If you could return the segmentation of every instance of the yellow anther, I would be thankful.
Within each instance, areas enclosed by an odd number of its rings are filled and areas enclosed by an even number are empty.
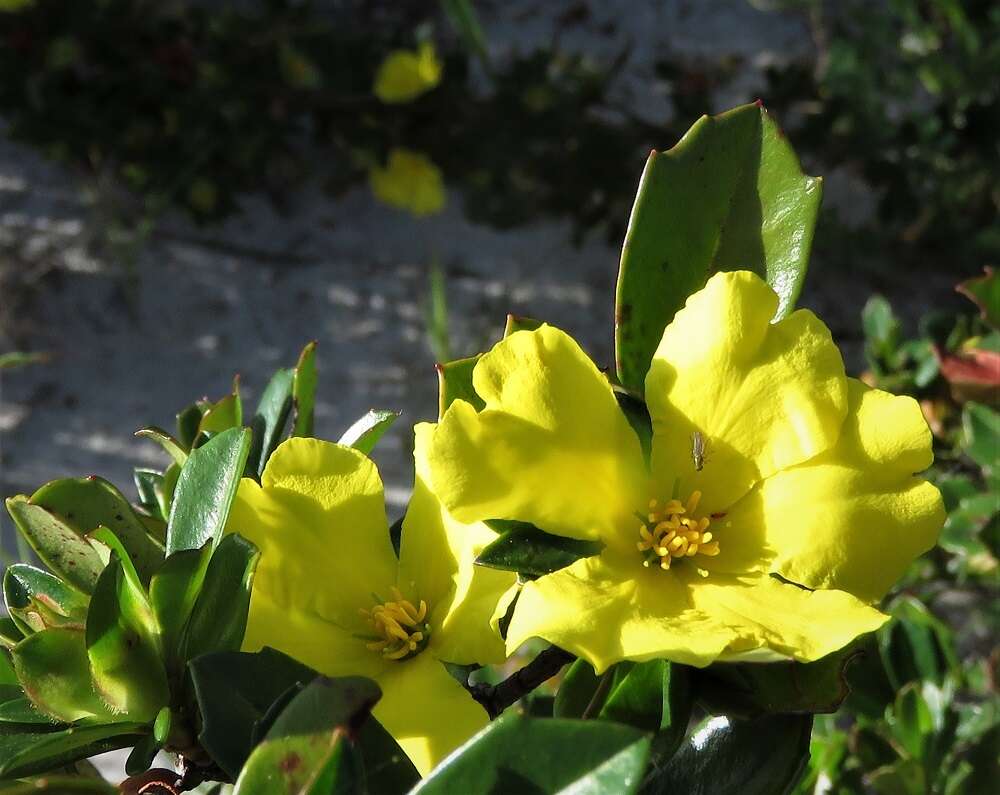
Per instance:
[[[360,608],[359,613],[367,618],[376,635],[377,639],[366,644],[368,649],[390,660],[402,660],[420,652],[426,644],[429,637],[429,628],[425,621],[428,610],[426,602],[421,599],[418,607],[404,597],[398,589],[392,588],[391,593],[394,599],[369,609]]]
[[[711,518],[707,516],[697,517],[693,515],[697,509],[702,496],[701,491],[693,491],[685,502],[673,498],[662,504],[654,498],[649,501],[647,519],[638,528],[639,539],[636,543],[636,549],[644,555],[643,565],[649,567],[652,562],[657,560],[661,569],[668,570],[675,559],[690,558],[700,555],[711,557],[719,554],[719,543],[708,529],[711,524]],[[702,568],[695,568],[700,576],[707,576],[707,571]]]

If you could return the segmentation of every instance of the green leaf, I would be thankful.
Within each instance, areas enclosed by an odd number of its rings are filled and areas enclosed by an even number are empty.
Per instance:
[[[306,345],[300,354],[294,373],[292,392],[292,409],[293,413],[292,430],[292,436],[311,437],[314,432],[314,418],[315,396],[317,384],[317,373],[315,359],[315,353],[317,344],[315,340]]]
[[[652,421],[645,403],[634,396],[620,390],[616,389],[614,393],[620,409],[638,438],[644,458],[648,466],[651,458],[652,438]]]
[[[537,329],[544,325],[544,321],[542,321],[527,317],[518,316],[508,313],[503,336],[505,338],[518,331],[526,330],[527,331],[532,331]]]
[[[141,724],[118,723],[98,725],[76,726],[62,730],[30,733],[0,734],[0,779],[19,778],[52,770],[91,756],[132,745],[142,728]]]
[[[163,429],[153,426],[137,430],[134,435],[138,437],[150,439],[160,445],[172,458],[178,466],[183,467],[186,461],[188,454],[185,447],[176,439]]]
[[[600,678],[595,673],[590,663],[582,659],[576,659],[565,672],[556,694],[553,709],[553,715],[557,718],[582,718],[591,704],[600,682]]]
[[[85,718],[112,718],[112,713],[95,693],[90,671],[84,632],[67,628],[53,628],[38,632],[25,639],[12,650],[13,662],[20,682],[31,701],[44,713],[57,720],[71,722]]]
[[[167,668],[172,674],[179,673],[182,666],[181,647],[182,635],[202,587],[212,553],[210,541],[200,549],[180,550],[169,556],[151,579],[149,591],[149,602],[160,630]]]
[[[812,716],[773,715],[743,722],[723,716],[710,718],[698,727],[670,760],[647,776],[640,791],[646,795],[733,795],[784,795],[790,792],[804,770],[808,760]]]
[[[988,477],[997,470],[1000,459],[1000,413],[985,405],[970,402],[965,404],[962,415],[963,441],[964,453],[982,467],[984,474]]]
[[[307,684],[317,676],[316,672],[278,651],[266,647],[257,653],[235,652],[221,652],[204,655],[189,662],[188,666],[201,720],[199,743],[228,775],[235,780],[254,746],[254,727],[264,719],[272,705],[293,687]]]
[[[243,428],[233,428],[217,435],[203,446],[193,451],[179,475],[168,522],[166,552],[168,556],[181,549],[197,549],[210,541],[216,545],[222,535],[250,451],[251,439],[250,430]]]
[[[92,596],[86,627],[87,653],[95,686],[104,699],[119,713],[131,720],[149,723],[167,703],[170,696],[157,624],[144,590],[129,568],[128,561],[115,557],[102,574]]]
[[[811,663],[793,661],[765,663],[716,663],[695,673],[700,699],[712,713],[743,717],[753,717],[763,713],[786,713],[807,714],[835,712],[850,692],[847,675],[847,668],[863,654],[864,638]]]
[[[958,291],[964,294],[980,308],[982,318],[995,328],[1000,328],[1000,275],[992,268],[986,266],[984,275],[964,281],[957,286]]]
[[[498,538],[485,547],[476,560],[477,564],[491,568],[518,572],[532,577],[542,576],[566,567],[581,558],[598,554],[603,546],[599,542],[571,539],[549,534],[528,523],[504,520],[491,520],[486,523],[499,534]]]
[[[157,494],[158,487],[162,489],[163,477],[162,473],[146,468],[138,468],[133,469],[133,479],[140,507],[154,517],[165,521],[166,517],[161,511],[160,504]]]
[[[254,575],[260,556],[257,547],[237,534],[231,534],[224,537],[212,555],[198,596],[185,631],[181,654],[181,659],[192,659],[204,653],[216,651],[237,651],[242,643],[246,627]]]
[[[350,446],[366,455],[370,454],[384,433],[400,417],[400,412],[384,410],[369,410],[366,414],[356,421],[342,436],[339,440],[339,444]]]
[[[475,391],[472,381],[473,370],[481,354],[471,357],[436,365],[439,381],[439,416],[443,416],[448,407],[456,400],[460,399],[470,403],[478,412],[485,408],[485,403]]]
[[[879,768],[871,772],[866,778],[867,784],[876,795],[924,795],[928,792],[925,773],[921,765],[916,760],[901,760],[892,765]]]
[[[218,401],[205,407],[198,426],[195,439],[208,437],[229,429],[242,426],[243,419],[242,402],[239,391],[239,379],[237,375],[234,379],[231,393]]]
[[[38,795],[38,793],[50,793],[54,795],[115,795],[119,792],[118,788],[101,779],[78,776],[64,775],[46,775],[26,781],[16,781],[5,783],[0,783],[0,795]]]
[[[104,566],[98,554],[77,529],[43,507],[31,504],[26,496],[20,495],[6,499],[6,507],[21,534],[45,565],[62,579],[86,593],[91,593]]]
[[[316,795],[359,793],[365,791],[363,766],[358,750],[354,747],[353,738],[368,717],[371,707],[381,698],[381,691],[372,680],[359,677],[328,678],[318,677],[298,694],[276,720],[263,742],[254,749],[238,778],[234,795],[254,795],[261,792],[277,795]]]
[[[355,741],[363,760],[368,793],[383,795],[405,795],[416,785],[420,778],[418,771],[405,753],[384,727],[373,717],[369,717],[358,732]]]
[[[49,573],[26,564],[16,564],[7,568],[3,581],[4,596],[8,612],[26,634],[49,627],[66,626],[82,629],[86,618],[88,603],[87,597],[77,590],[70,587]]]
[[[490,60],[486,37],[479,22],[478,17],[472,0],[441,0],[442,7],[450,23],[468,51],[477,55],[486,70],[490,71]]]
[[[148,583],[150,576],[163,560],[163,553],[149,538],[145,527],[136,515],[128,501],[114,485],[100,477],[91,476],[86,478],[57,480],[44,485],[32,495],[31,502],[47,509],[78,529],[84,535],[101,526],[110,528],[126,549],[143,583]]]
[[[176,440],[169,441],[183,451],[188,451],[192,448],[197,437],[202,420],[203,408],[201,402],[195,402],[176,414],[176,427],[177,435]],[[180,466],[184,462],[175,458]],[[172,450],[167,450],[173,455]],[[167,445],[163,446],[167,449]]]
[[[57,724],[50,717],[39,711],[29,698],[23,697],[3,702],[0,706],[0,723],[30,724],[52,727]]]
[[[294,371],[290,369],[280,369],[274,375],[263,392],[251,423],[253,435],[247,466],[247,471],[256,475],[258,479],[262,474],[268,459],[278,444],[292,406],[294,378]]]
[[[10,369],[15,369],[34,364],[47,363],[51,357],[49,353],[45,352],[35,352],[14,351],[0,354],[0,371]]]
[[[749,104],[714,117],[702,117],[671,151],[651,153],[641,178],[622,253],[616,296],[616,363],[621,384],[642,395],[646,372],[664,329],[689,296],[702,287],[712,272],[749,269],[764,277],[779,296],[778,319],[791,312],[803,282],[822,191],[822,180],[804,176],[794,153],[779,128],[759,104]]]
[[[653,743],[653,757],[669,759],[678,748],[686,732],[693,704],[693,687],[688,668],[665,660],[653,660],[635,664],[612,689],[599,713],[600,718],[615,721],[656,733]]]
[[[862,326],[865,338],[865,347],[870,366],[877,369],[881,363],[891,363],[899,345],[901,325],[890,304],[884,297],[877,295],[868,299],[862,311]]]
[[[631,727],[609,722],[562,719],[527,718],[515,712],[508,712],[492,723],[437,767],[412,791],[414,795],[430,795],[460,793],[464,795],[485,795],[504,792],[555,793],[636,793],[649,757],[650,736]]]
[[[940,684],[944,682],[948,674],[959,671],[959,664],[948,627],[931,614],[923,604],[911,597],[901,597],[892,604],[889,611],[895,619],[882,627],[877,633],[879,652],[888,678],[895,690],[901,689],[906,683],[916,680],[926,680]]]
[[[0,616],[0,648],[11,648],[23,639],[24,635],[18,627],[9,616]],[[4,679],[6,656],[0,652],[0,684],[5,684]]]

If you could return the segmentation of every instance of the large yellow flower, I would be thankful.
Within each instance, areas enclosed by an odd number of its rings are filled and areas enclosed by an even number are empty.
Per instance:
[[[757,275],[740,272],[717,274],[689,300],[664,333],[647,376],[645,395],[654,429],[649,463],[607,380],[569,335],[549,326],[513,333],[478,361],[472,380],[486,407],[478,413],[468,402],[455,401],[443,416],[432,441],[430,460],[435,491],[456,519],[467,522],[493,518],[525,520],[555,535],[602,541],[603,551],[524,586],[506,639],[509,651],[534,635],[580,655],[601,671],[617,661],[665,658],[702,667],[718,659],[818,659],[886,620],[873,606],[918,554],[933,545],[944,517],[938,490],[915,475],[932,461],[930,435],[915,400],[873,390],[845,376],[842,361],[826,327],[805,309],[772,324],[778,297]]]
[[[226,529],[251,539],[263,552],[255,580],[244,649],[272,646],[330,676],[361,675],[377,680],[384,694],[373,712],[423,773],[489,722],[487,713],[448,672],[442,662],[463,664],[503,662],[504,645],[489,625],[496,608],[513,597],[514,575],[472,566],[476,554],[496,536],[484,525],[461,526],[448,516],[428,487],[424,451],[430,426],[417,426],[415,489],[403,522],[399,559],[391,546],[380,477],[372,461],[352,448],[314,439],[292,438],[279,446],[267,464],[260,483],[243,479]]]

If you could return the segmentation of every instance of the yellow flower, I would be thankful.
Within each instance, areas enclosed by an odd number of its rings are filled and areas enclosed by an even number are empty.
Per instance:
[[[478,361],[473,384],[486,405],[480,413],[464,400],[452,403],[433,435],[430,460],[435,491],[457,520],[518,519],[559,535],[603,542],[601,553],[524,585],[506,638],[509,652],[534,635],[580,655],[601,671],[617,661],[665,658],[698,666],[731,659],[818,659],[882,624],[887,617],[872,607],[917,555],[933,545],[944,518],[940,494],[915,474],[932,463],[930,436],[916,401],[871,389],[845,376],[842,361],[826,327],[805,309],[772,324],[778,298],[757,275],[743,272],[715,274],[666,328],[648,374],[645,395],[654,430],[649,464],[605,377],[569,336],[550,326],[511,334]]]
[[[387,167],[373,167],[370,173],[370,185],[377,199],[390,206],[407,211],[418,217],[439,213],[445,204],[443,179],[440,171],[435,164],[423,155],[403,148],[395,148],[390,152]]]
[[[244,648],[252,651],[270,645],[330,676],[363,675],[376,680],[384,693],[373,712],[423,774],[488,722],[487,713],[448,672],[443,664],[501,663],[505,658],[503,642],[489,624],[496,609],[505,610],[513,594],[515,575],[472,566],[476,554],[496,536],[484,525],[462,526],[449,517],[426,485],[425,453],[429,426],[417,426],[415,489],[403,522],[399,560],[391,547],[381,480],[372,461],[351,448],[314,439],[293,438],[280,445],[270,459],[259,484],[243,479],[226,529],[249,538],[263,552],[255,580]]]
[[[374,82],[374,92],[381,101],[388,104],[406,103],[434,88],[439,84],[442,72],[442,65],[431,42],[423,42],[416,51],[398,50],[390,53],[379,67]]]

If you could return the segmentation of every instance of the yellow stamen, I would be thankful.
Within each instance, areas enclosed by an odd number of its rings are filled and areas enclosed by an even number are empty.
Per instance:
[[[692,514],[697,510],[702,496],[701,491],[693,491],[685,503],[673,498],[662,504],[654,498],[649,501],[646,519],[638,528],[639,539],[636,543],[637,550],[643,554],[643,565],[649,567],[653,561],[657,561],[661,569],[668,570],[675,560],[703,555],[709,557],[717,556],[720,551],[719,543],[710,530],[711,516],[696,517]],[[698,574],[703,577],[709,573],[704,569],[696,566]]]
[[[367,643],[367,648],[390,660],[402,660],[418,653],[425,647],[431,630],[425,621],[428,610],[426,602],[421,599],[418,607],[405,598],[397,588],[392,588],[391,593],[395,600],[377,605],[370,609],[361,608],[358,612],[366,618],[374,630],[378,639]]]

